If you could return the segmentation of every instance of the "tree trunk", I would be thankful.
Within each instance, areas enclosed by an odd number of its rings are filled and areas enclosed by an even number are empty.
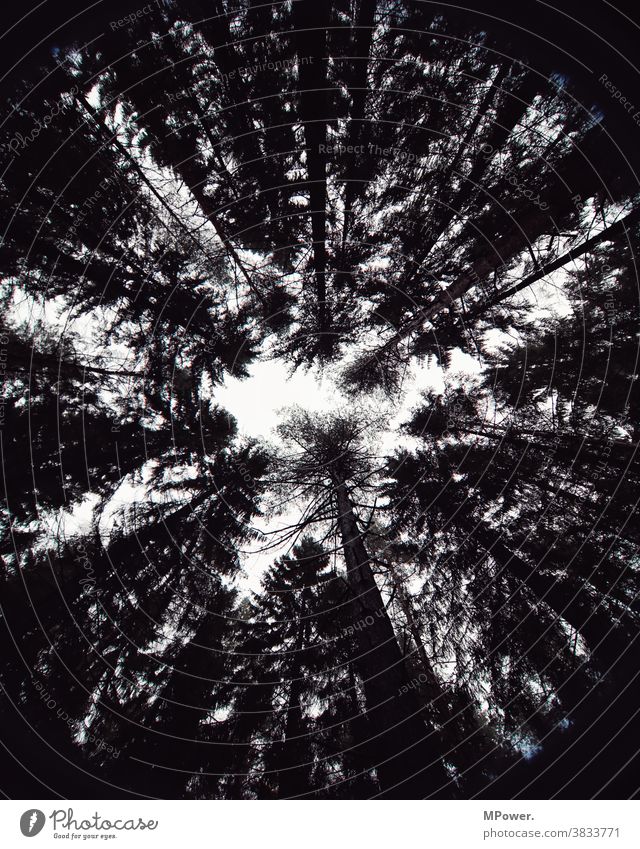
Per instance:
[[[478,155],[468,178],[463,178],[463,183],[456,196],[451,192],[446,192],[443,202],[438,203],[433,216],[434,221],[424,245],[417,256],[414,273],[410,275],[409,279],[413,278],[437,242],[451,225],[453,221],[462,211],[477,188],[482,175],[487,168],[491,158]],[[451,179],[450,175],[456,175],[461,159],[469,149],[480,124],[493,104],[497,93],[509,71],[510,65],[506,60],[500,67],[485,95],[474,118],[469,125],[467,132],[443,178],[449,184]],[[512,122],[522,116],[522,109],[510,118]]]
[[[419,705],[407,676],[399,646],[372,571],[368,555],[358,528],[352,504],[344,481],[336,481],[339,527],[347,571],[347,581],[353,595],[353,615],[357,654],[353,661],[363,681],[368,717],[373,735],[366,745],[371,753],[368,759],[376,768],[383,796],[387,798],[418,798],[443,794],[448,779],[440,759],[438,742],[433,728],[429,728],[420,714]]]
[[[601,243],[615,239],[620,235],[625,235],[628,228],[634,226],[640,219],[640,208],[637,208],[626,216],[556,259],[546,264],[516,284],[498,293],[487,301],[468,311],[465,317],[465,322],[482,314],[487,310],[497,305],[583,255]]]
[[[327,330],[329,322],[326,293],[326,266],[327,262],[326,241],[327,197],[326,163],[327,155],[321,148],[326,148],[326,131],[328,118],[327,77],[327,30],[330,6],[317,0],[299,0],[294,6],[294,18],[296,26],[296,45],[299,65],[300,117],[304,127],[313,251],[313,267],[315,280],[318,316],[318,328],[321,335]]]
[[[279,798],[284,799],[294,797],[308,790],[310,786],[309,775],[312,764],[305,764],[309,751],[304,739],[305,729],[302,720],[302,711],[301,698],[303,690],[301,654],[308,642],[309,619],[304,620],[305,609],[304,604],[301,610],[294,656],[294,666],[288,698],[284,740],[281,749],[281,757],[277,760],[282,766],[279,776]]]
[[[349,87],[352,102],[349,120],[347,146],[355,146],[360,144],[363,134],[365,109],[368,90],[367,79],[374,27],[377,0],[361,0],[354,33],[354,56]],[[350,162],[345,175],[344,202],[344,217],[342,239],[343,249],[346,245],[351,229],[353,204],[360,197],[366,185],[367,168],[363,165],[362,158],[358,161],[358,155],[354,154]]]
[[[548,207],[529,207],[518,217],[514,217],[511,231],[491,243],[489,249],[483,244],[479,246],[474,256],[470,257],[468,269],[460,274],[447,288],[438,293],[431,303],[421,309],[418,317],[409,321],[395,332],[389,340],[367,355],[367,362],[375,363],[386,354],[398,356],[398,347],[403,341],[424,330],[424,326],[442,312],[451,309],[454,303],[505,263],[505,258],[510,258],[527,249],[541,236],[549,232],[556,233],[559,221],[574,212],[576,194],[586,197],[600,190],[603,176],[586,167],[584,161],[586,154],[597,142],[597,138],[589,137],[580,149],[573,151],[558,165],[554,176],[555,180],[541,195],[542,202],[546,203]]]

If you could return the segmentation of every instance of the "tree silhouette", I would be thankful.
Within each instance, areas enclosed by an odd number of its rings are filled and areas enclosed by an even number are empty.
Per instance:
[[[490,0],[459,7],[373,0],[279,3],[173,0],[139,9],[71,5],[65,26],[45,8],[14,23],[4,46],[8,71],[0,78],[2,261],[0,296],[1,627],[5,662],[0,677],[4,792],[23,798],[452,798],[633,796],[636,759],[638,595],[638,244],[640,231],[634,115],[620,102],[640,103],[628,66],[632,29],[615,10],[525,3],[509,12]],[[243,387],[251,393],[265,364],[285,366],[305,393],[266,436],[257,399],[251,420],[229,413]],[[557,33],[574,20],[570,51]],[[590,59],[597,55],[606,71],[599,79]],[[268,404],[279,393],[260,385]],[[332,400],[316,411],[328,385]]]

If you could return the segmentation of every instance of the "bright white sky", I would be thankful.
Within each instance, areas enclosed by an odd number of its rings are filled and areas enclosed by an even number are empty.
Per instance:
[[[214,393],[215,401],[236,417],[241,435],[267,439],[273,438],[273,431],[282,418],[277,412],[283,408],[298,405],[308,410],[315,411],[334,409],[348,403],[336,390],[332,378],[320,376],[316,370],[305,372],[300,369],[290,376],[288,367],[280,361],[257,362],[249,367],[250,378],[240,379],[227,375],[222,388],[216,388]]]
[[[215,401],[236,417],[240,435],[275,441],[275,427],[282,419],[280,411],[296,404],[307,410],[320,412],[349,406],[350,401],[337,390],[333,376],[329,371],[322,375],[316,368],[309,371],[299,370],[292,374],[281,361],[265,361],[249,366],[250,377],[243,379],[226,376],[223,387],[217,387],[214,393]],[[388,429],[380,434],[380,454],[384,454],[404,445],[413,446],[414,440],[397,433],[397,425],[408,418],[409,412],[418,404],[421,392],[430,389],[440,392],[444,391],[444,374],[434,362],[427,365],[417,366],[408,374],[401,393],[401,402],[378,400],[375,411],[380,412],[388,408]],[[238,582],[241,588],[257,590],[263,573],[276,557],[286,553],[288,545],[262,553],[258,549],[264,544],[257,542],[243,551],[245,579]],[[471,375],[477,373],[480,365],[471,357],[459,351],[453,358],[451,371]],[[294,522],[299,514],[292,512],[270,521],[256,522],[256,527],[263,531],[273,531]]]
[[[223,386],[214,391],[215,401],[236,417],[241,435],[271,440],[275,438],[274,429],[282,419],[280,411],[296,404],[306,410],[321,412],[350,406],[350,402],[336,387],[334,376],[329,372],[322,374],[316,368],[309,371],[298,370],[292,374],[281,361],[263,361],[249,366],[250,377],[243,379],[226,376]],[[389,408],[389,432],[380,434],[382,454],[398,444],[397,426],[417,404],[422,391],[430,389],[440,392],[444,391],[444,374],[436,363],[416,366],[409,372],[402,388],[401,402],[376,400],[377,412]],[[479,365],[473,358],[461,352],[455,352],[452,362],[452,371],[470,374],[478,373]]]

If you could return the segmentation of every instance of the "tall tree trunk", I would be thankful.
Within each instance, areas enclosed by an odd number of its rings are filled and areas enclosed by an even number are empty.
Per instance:
[[[354,47],[354,56],[350,73],[349,89],[352,101],[349,119],[347,146],[359,145],[363,136],[365,110],[367,95],[367,80],[371,48],[373,40],[374,24],[377,0],[361,0],[357,15],[353,41]],[[364,182],[368,169],[363,164],[362,155],[353,154],[345,175],[344,202],[344,216],[342,240],[343,249],[345,247],[351,230],[353,203],[361,195],[364,189]]]
[[[474,318],[511,297],[521,291],[580,257],[601,243],[615,239],[622,235],[626,235],[627,229],[635,225],[640,219],[640,207],[639,207],[589,239],[554,260],[547,263],[533,273],[525,277],[518,283],[498,293],[486,301],[466,312],[465,321]]]
[[[329,21],[330,4],[313,0],[299,0],[294,5],[294,14],[299,72],[300,104],[300,116],[304,129],[309,195],[309,209],[311,220],[313,252],[313,266],[316,289],[319,333],[323,334],[328,329],[329,321],[327,301],[326,270],[327,261],[326,240],[327,213],[326,146],[328,113],[327,80],[327,28]]]
[[[245,280],[250,291],[264,303],[264,296],[249,274],[229,236],[227,235],[215,205],[205,193],[201,174],[198,168],[194,166],[192,157],[184,157],[178,161],[172,163],[172,169],[186,184],[204,216],[209,220],[222,244],[223,249],[233,261]],[[192,228],[186,227],[184,223],[149,180],[143,169],[117,138],[98,118],[95,111],[84,97],[77,97],[76,101],[92,118],[98,132],[105,140],[105,145],[112,145],[122,154],[150,191],[177,224],[200,249],[204,255],[210,257],[209,253],[196,236]],[[154,110],[145,113],[143,108],[140,113],[146,116],[144,124],[151,134],[157,138],[161,137],[164,127]],[[185,149],[181,147],[181,154],[185,154]]]
[[[497,93],[501,88],[511,66],[506,60],[500,67],[492,83],[488,89],[451,163],[443,177],[442,187],[444,196],[436,207],[426,240],[418,254],[415,263],[415,271],[409,276],[410,280],[417,274],[421,264],[426,259],[437,242],[447,230],[455,218],[467,204],[492,158],[479,155],[468,177],[463,179],[463,184],[456,194],[445,189],[452,175],[459,176],[456,172],[462,158],[469,149],[480,124],[493,104]],[[512,124],[521,118],[524,111],[522,104],[510,118]],[[501,138],[505,130],[501,129]],[[492,147],[498,147],[493,142]]]
[[[353,596],[354,635],[358,654],[353,660],[363,681],[368,717],[373,735],[366,745],[371,753],[369,760],[375,764],[384,798],[417,798],[442,794],[448,778],[441,762],[436,733],[422,718],[419,705],[407,676],[402,655],[380,592],[375,581],[368,554],[359,531],[351,500],[344,480],[336,480],[339,530],[347,569],[347,580]]]
[[[558,222],[575,211],[575,198],[577,194],[585,198],[598,192],[601,188],[604,176],[596,172],[592,166],[587,168],[584,161],[588,152],[597,147],[596,131],[592,130],[591,135],[585,138],[583,146],[569,153],[555,169],[554,183],[541,193],[541,207],[529,207],[514,219],[510,232],[492,242],[488,249],[485,244],[479,245],[474,255],[470,257],[468,269],[460,274],[447,288],[438,293],[432,302],[419,311],[419,315],[398,329],[388,341],[366,355],[366,362],[375,364],[386,355],[398,357],[400,344],[414,334],[422,332],[426,323],[431,321],[443,311],[451,309],[455,302],[504,264],[506,258],[510,258],[527,249],[541,236],[548,232],[557,233]],[[548,204],[543,211],[542,202]]]
[[[279,773],[279,798],[284,799],[294,797],[308,790],[310,786],[310,776],[311,764],[305,763],[305,759],[308,759],[309,747],[304,741],[305,729],[302,720],[302,709],[301,698],[303,690],[301,653],[308,644],[309,619],[304,619],[305,607],[303,602],[294,651],[294,665],[291,675],[291,683],[288,696],[284,740],[281,747],[281,756],[278,760],[282,767]]]

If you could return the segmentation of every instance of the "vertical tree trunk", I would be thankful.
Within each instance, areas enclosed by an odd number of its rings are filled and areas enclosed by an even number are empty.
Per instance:
[[[354,57],[351,61],[349,91],[352,101],[349,119],[347,146],[360,145],[365,125],[364,120],[367,92],[367,80],[371,48],[373,40],[374,24],[377,0],[361,0],[356,20],[356,24],[353,35]],[[346,172],[344,194],[344,218],[342,239],[343,249],[346,244],[351,229],[353,204],[356,198],[360,197],[366,186],[367,167],[363,163],[362,155],[353,154]]]
[[[451,182],[451,175],[457,176],[457,170],[464,155],[467,155],[480,124],[494,104],[495,99],[511,67],[509,61],[504,61],[499,68],[497,74],[488,89],[470,125],[443,178],[440,188],[443,196],[433,212],[428,235],[417,256],[416,273],[420,265],[426,259],[437,242],[444,234],[469,201],[488,165],[488,157],[478,156],[467,179],[463,180],[462,186],[456,193],[446,188]],[[517,113],[510,120],[517,120]]]
[[[311,765],[304,762],[309,756],[309,748],[304,739],[305,730],[302,715],[301,695],[303,691],[301,653],[307,645],[308,641],[309,620],[302,620],[306,609],[303,605],[296,639],[292,677],[288,698],[284,740],[281,749],[281,756],[278,760],[283,769],[279,772],[279,798],[284,799],[294,797],[308,790],[310,785],[309,777]]]
[[[453,197],[448,193],[435,216],[433,231],[418,255],[414,265],[415,271],[409,275],[409,280],[415,276],[437,242],[452,224],[455,218],[461,214],[480,184],[493,156],[488,156],[479,153],[469,173],[463,180],[461,187]],[[487,136],[486,143],[493,152],[501,149],[526,112],[540,87],[540,81],[537,75],[530,73],[510,92],[506,93],[502,104],[498,107],[496,117]],[[493,83],[485,95],[478,114],[474,134],[482,119],[492,106],[496,93],[500,89],[509,69],[508,63],[503,63]],[[460,156],[456,156],[452,164],[452,172],[459,164]],[[473,136],[470,132],[465,138],[466,147],[470,145]]]
[[[296,46],[299,66],[300,116],[304,128],[309,194],[309,209],[311,220],[313,252],[313,268],[315,277],[319,331],[322,335],[328,327],[328,312],[326,300],[326,266],[327,262],[326,241],[327,197],[326,165],[327,155],[324,151],[326,143],[328,113],[327,82],[327,28],[329,20],[330,5],[316,0],[299,0],[294,5],[294,17],[296,28]]]
[[[353,621],[357,655],[354,659],[355,666],[363,681],[369,722],[373,735],[367,743],[369,759],[375,765],[384,798],[419,798],[443,793],[448,779],[440,759],[436,732],[426,724],[420,713],[419,705],[407,676],[399,646],[372,571],[369,558],[360,533],[345,482],[337,480],[336,485],[339,529],[347,568],[347,580],[353,595]]]

